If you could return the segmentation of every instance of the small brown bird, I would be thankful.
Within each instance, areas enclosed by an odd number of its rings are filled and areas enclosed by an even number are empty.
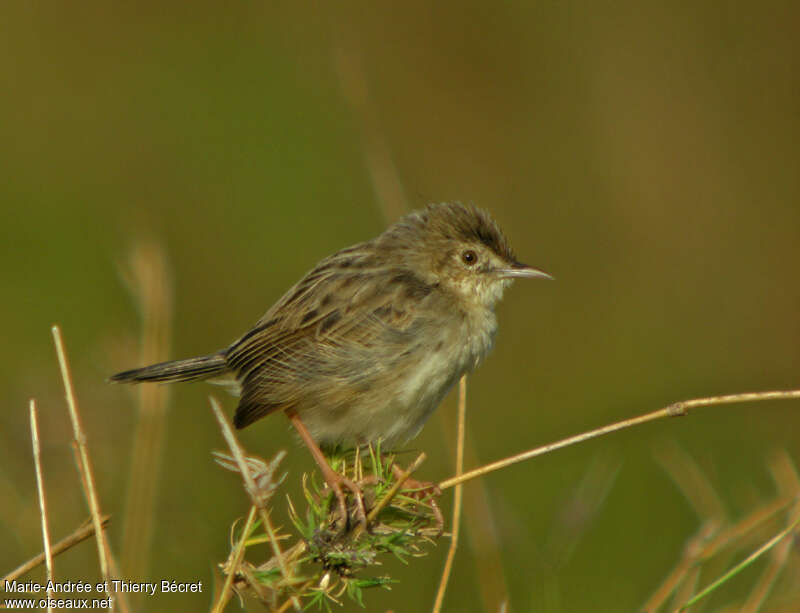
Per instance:
[[[314,457],[344,510],[341,483],[352,489],[356,487],[330,468],[318,445],[354,447],[381,440],[384,448],[391,448],[414,437],[456,381],[479,364],[492,347],[497,328],[494,306],[515,278],[551,278],[547,273],[518,262],[502,231],[488,213],[471,205],[433,204],[405,216],[376,238],[344,249],[322,260],[281,298],[249,331],[228,347],[206,356],[162,363],[118,373],[110,379],[122,382],[205,380],[229,386],[241,396],[233,422],[240,429],[269,414],[280,411],[287,414]]]

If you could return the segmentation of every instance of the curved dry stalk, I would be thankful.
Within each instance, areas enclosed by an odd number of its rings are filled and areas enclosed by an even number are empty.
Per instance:
[[[439,488],[443,490],[506,467],[556,450],[613,432],[667,417],[686,416],[690,409],[723,404],[782,399],[800,399],[800,390],[755,392],[698,398],[674,403],[663,408],[640,416],[620,421],[546,445],[529,450],[439,482]]]
[[[451,540],[435,601],[432,613],[440,613],[452,569],[453,563],[459,540],[463,492],[463,483],[455,485],[453,508],[453,514],[451,532]],[[463,472],[465,433],[466,405],[466,374],[459,380],[459,391],[456,460],[456,477]]]

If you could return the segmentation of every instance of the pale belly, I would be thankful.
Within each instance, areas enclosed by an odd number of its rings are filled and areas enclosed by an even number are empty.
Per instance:
[[[316,441],[323,445],[352,447],[381,441],[384,450],[402,445],[417,435],[427,420],[461,376],[475,368],[492,347],[496,325],[487,325],[482,328],[483,334],[466,333],[463,329],[440,330],[441,341],[449,341],[455,333],[460,342],[443,342],[442,347],[456,347],[449,352],[441,348],[417,358],[398,362],[393,366],[393,374],[383,386],[373,385],[340,409],[332,409],[322,404],[300,410],[300,416]],[[461,342],[467,337],[472,342]]]

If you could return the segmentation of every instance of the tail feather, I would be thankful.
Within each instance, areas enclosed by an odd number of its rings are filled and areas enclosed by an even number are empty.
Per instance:
[[[110,377],[110,381],[132,383],[152,381],[171,382],[181,382],[208,379],[223,374],[228,368],[223,352],[210,355],[174,361],[159,363],[141,368],[124,371]]]

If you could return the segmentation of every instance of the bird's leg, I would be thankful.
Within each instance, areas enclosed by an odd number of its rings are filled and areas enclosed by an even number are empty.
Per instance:
[[[347,525],[349,518],[346,502],[341,488],[342,484],[353,493],[356,501],[356,511],[359,523],[366,529],[366,514],[362,492],[358,485],[349,479],[333,470],[317,444],[295,410],[289,408],[285,413],[307,447],[322,473],[324,479],[335,495],[337,499],[340,513],[345,526]]]
[[[436,527],[439,536],[442,534],[444,526],[444,518],[436,500],[436,497],[440,496],[442,492],[436,483],[432,482],[419,481],[413,478],[407,478],[403,486],[403,489],[417,490],[409,493],[418,495],[420,501],[428,501],[430,505],[436,521]],[[404,472],[398,465],[392,464],[392,470],[395,478],[400,478]]]

